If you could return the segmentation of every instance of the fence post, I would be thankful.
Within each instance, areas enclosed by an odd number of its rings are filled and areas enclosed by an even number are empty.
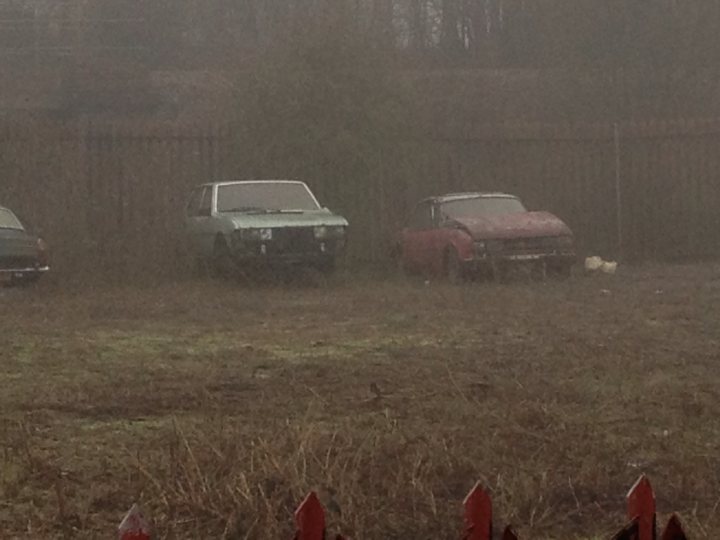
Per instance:
[[[615,161],[615,186],[616,208],[617,247],[618,252],[617,255],[618,259],[622,260],[624,251],[623,210],[621,156],[621,135],[619,123],[615,123],[613,127],[613,133]]]
[[[325,530],[325,517],[324,510],[315,492],[310,492],[297,509],[295,513],[295,518],[297,529],[295,540],[324,540]]]
[[[637,540],[656,540],[656,514],[655,497],[650,482],[646,476],[642,475],[633,486],[628,493],[627,498],[627,508],[628,518],[637,524]]]
[[[466,534],[464,540],[492,540],[492,503],[490,498],[479,482],[478,482],[468,494],[463,502],[465,516]]]
[[[661,540],[688,540],[677,515],[673,514],[670,519],[662,535]]]
[[[149,527],[137,504],[133,504],[133,505],[120,524],[118,530],[119,540],[151,540]]]

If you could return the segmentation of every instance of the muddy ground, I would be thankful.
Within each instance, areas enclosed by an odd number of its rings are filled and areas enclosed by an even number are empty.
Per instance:
[[[606,539],[624,521],[624,494],[640,473],[647,473],[655,486],[660,512],[679,511],[694,539],[719,537],[720,522],[720,266],[677,266],[622,269],[615,277],[576,277],[566,282],[481,284],[457,287],[420,281],[352,279],[319,287],[189,281],[143,287],[76,287],[70,290],[50,281],[32,290],[0,290],[0,538],[110,538],[127,508],[137,500],[151,519],[158,538],[291,538],[293,508],[309,489],[316,489],[327,506],[331,529],[362,539],[458,539],[462,527],[460,501],[478,479],[493,492],[497,523],[513,522],[525,539]]]

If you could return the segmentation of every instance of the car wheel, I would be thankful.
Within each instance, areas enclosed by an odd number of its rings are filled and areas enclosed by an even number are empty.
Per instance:
[[[552,276],[558,279],[564,280],[568,279],[572,277],[573,264],[562,264],[562,265],[550,267],[549,270]]]
[[[496,283],[502,283],[507,281],[510,273],[511,268],[506,264],[501,263],[497,261],[492,261],[490,267],[489,275],[491,280]]]
[[[15,285],[22,288],[28,288],[33,286],[37,284],[40,279],[41,275],[39,274],[33,274],[29,275],[26,275],[19,279],[15,281]]]
[[[400,276],[407,277],[410,273],[406,264],[404,260],[401,245],[396,245],[391,252],[392,262],[396,271]]]
[[[325,276],[332,276],[335,272],[337,267],[335,259],[330,259],[325,261],[324,261],[318,265],[317,269]]]
[[[208,260],[198,257],[192,261],[192,268],[193,276],[197,278],[206,278],[208,275]]]
[[[296,275],[290,276],[290,280],[312,288],[318,288],[318,289],[327,287],[333,275],[334,267],[330,267],[323,265],[319,266],[310,266],[302,268],[300,270]]]
[[[446,253],[445,260],[445,275],[449,283],[454,284],[460,284],[466,281],[466,273],[459,256],[457,252],[454,248],[449,248]]]
[[[222,278],[228,278],[232,275],[234,267],[234,262],[231,255],[230,250],[224,238],[218,237],[215,242],[213,253],[212,267],[216,276]]]

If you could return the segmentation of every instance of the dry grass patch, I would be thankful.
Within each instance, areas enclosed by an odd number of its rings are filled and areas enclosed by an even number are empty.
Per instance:
[[[32,291],[2,291],[0,356],[0,529],[10,538],[95,538],[111,534],[124,511],[137,499],[153,520],[159,538],[290,538],[292,510],[309,488],[319,490],[334,529],[360,539],[459,537],[461,500],[477,478],[493,491],[499,520],[515,522],[525,539],[588,539],[607,537],[623,520],[623,494],[641,471],[649,474],[656,485],[660,510],[680,510],[694,538],[713,538],[719,529],[720,451],[718,354],[720,282],[716,267],[667,267],[630,270],[612,279],[576,279],[566,283],[485,285],[458,288],[412,281],[334,285],[316,289],[268,286],[257,289],[201,282],[163,285],[155,288],[112,288],[71,292],[48,287]]]

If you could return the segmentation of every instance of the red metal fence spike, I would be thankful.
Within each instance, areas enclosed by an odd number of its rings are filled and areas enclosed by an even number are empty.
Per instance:
[[[637,540],[656,540],[656,516],[655,497],[650,482],[646,476],[642,475],[633,486],[628,493],[627,498],[627,510],[629,519],[636,521],[638,526],[637,535]]]
[[[688,540],[680,521],[677,515],[673,514],[667,524],[661,536],[661,540]]]
[[[514,530],[513,530],[511,526],[507,526],[503,533],[502,538],[502,540],[518,540],[518,537]]]
[[[324,540],[325,528],[325,512],[315,492],[310,492],[297,509],[295,513],[295,518],[297,529],[295,540]]]
[[[468,494],[463,503],[465,516],[466,534],[463,540],[491,540],[492,536],[492,503],[490,498],[479,482],[478,482]]]
[[[142,514],[138,506],[134,504],[124,518],[121,523],[118,529],[119,540],[151,540],[149,526]]]
[[[613,536],[612,540],[637,540],[637,533],[638,529],[637,520],[633,520],[632,522],[625,527],[615,535]]]

